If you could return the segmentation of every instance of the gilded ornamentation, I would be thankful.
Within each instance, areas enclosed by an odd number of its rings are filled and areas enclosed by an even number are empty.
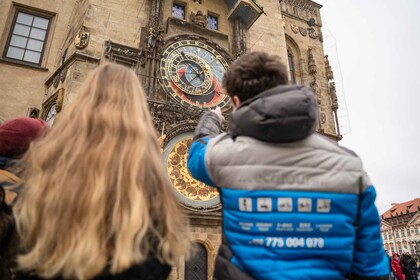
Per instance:
[[[175,189],[181,194],[185,197],[191,200],[200,201],[207,201],[216,197],[219,195],[217,190],[213,188],[208,186],[203,183],[193,179],[187,167],[187,159],[189,148],[192,142],[192,138],[186,138],[175,144],[169,154],[167,158],[167,162],[168,170],[169,177]]]
[[[290,24],[291,29],[296,35],[299,31],[299,26],[292,24]]]
[[[299,31],[302,36],[306,36],[308,32],[307,29],[303,28],[304,27],[299,27]]]
[[[81,49],[85,48],[88,45],[90,36],[89,32],[84,32],[76,35],[74,42],[76,48]]]

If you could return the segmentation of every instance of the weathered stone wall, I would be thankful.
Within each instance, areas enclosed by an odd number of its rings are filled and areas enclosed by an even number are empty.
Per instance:
[[[23,66],[22,64],[8,62],[0,58],[0,84],[2,85],[0,89],[0,122],[15,117],[22,116],[26,116],[29,107],[36,107],[40,109],[45,93],[45,89],[44,82],[54,68],[57,54],[60,53],[60,49],[64,39],[65,32],[75,5],[75,1],[59,0],[55,1],[43,0],[19,0],[15,1],[3,0],[0,3],[0,54],[3,55],[11,28],[13,21],[15,9],[17,5],[45,12],[54,14],[46,43],[44,56],[40,67]]]
[[[277,55],[280,57],[281,61],[287,65],[287,55],[285,38],[281,11],[278,0],[260,0],[256,2],[263,7],[265,13],[260,16],[247,32],[247,51],[262,51]]]

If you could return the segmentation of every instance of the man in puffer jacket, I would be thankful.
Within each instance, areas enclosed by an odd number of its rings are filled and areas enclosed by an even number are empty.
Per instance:
[[[242,55],[225,71],[223,84],[232,101],[235,111],[231,114],[230,133],[219,134],[223,117],[219,108],[205,113],[201,118],[196,129],[188,160],[188,168],[195,178],[209,185],[219,188],[223,209],[223,241],[217,257],[214,275],[215,279],[387,279],[390,271],[388,259],[382,246],[379,215],[374,204],[376,193],[363,169],[361,160],[352,152],[314,132],[317,120],[318,111],[315,98],[311,90],[303,86],[287,85],[287,69],[276,57],[259,52]]]

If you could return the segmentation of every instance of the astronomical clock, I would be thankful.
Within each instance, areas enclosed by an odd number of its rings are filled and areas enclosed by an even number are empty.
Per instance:
[[[160,71],[162,84],[164,88],[170,96],[174,100],[182,104],[187,104],[199,108],[213,108],[217,106],[223,107],[229,103],[229,96],[223,94],[221,85],[224,72],[228,66],[226,59],[216,50],[209,45],[201,41],[184,39],[171,44],[164,52],[160,64]]]
[[[185,115],[185,119],[176,124],[174,129],[179,131],[173,134],[165,143],[163,153],[164,162],[170,179],[178,197],[184,206],[191,210],[212,211],[220,208],[220,198],[217,190],[193,179],[187,167],[187,156],[192,142],[194,127],[203,111],[220,106],[225,113],[231,109],[230,97],[223,93],[222,86],[223,75],[229,65],[230,57],[222,48],[210,40],[199,36],[181,36],[174,40],[168,40],[162,53],[159,65],[160,85],[169,102],[180,106],[186,112],[195,112],[196,116]],[[188,129],[182,129],[183,125],[192,124]]]

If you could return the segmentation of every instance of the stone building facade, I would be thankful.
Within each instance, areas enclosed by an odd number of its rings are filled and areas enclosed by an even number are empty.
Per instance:
[[[317,131],[336,141],[341,139],[337,117],[338,104],[333,73],[323,49],[322,22],[320,15],[320,5],[310,0],[72,0],[14,0],[0,1],[0,84],[0,122],[16,116],[29,116],[43,118],[52,124],[56,115],[72,100],[87,74],[99,64],[110,61],[125,65],[135,71],[144,86],[156,129],[160,132],[164,158],[168,173],[181,203],[191,218],[191,239],[199,245],[195,259],[187,263],[181,260],[179,266],[172,271],[171,279],[191,279],[204,276],[210,280],[214,264],[214,258],[221,241],[221,206],[217,192],[191,178],[185,167],[187,151],[195,125],[203,110],[219,105],[227,118],[232,108],[229,98],[223,92],[221,85],[224,70],[239,56],[249,51],[263,51],[277,55],[289,68],[290,82],[310,86],[316,95],[320,111]],[[184,67],[203,74],[194,78],[179,75],[179,70]]]
[[[408,249],[411,255],[415,255],[420,259],[420,198],[416,198],[416,199],[397,204],[393,204],[391,208],[381,215],[381,228],[383,243],[384,247],[390,256],[393,252],[397,252],[401,255],[403,249]]]

